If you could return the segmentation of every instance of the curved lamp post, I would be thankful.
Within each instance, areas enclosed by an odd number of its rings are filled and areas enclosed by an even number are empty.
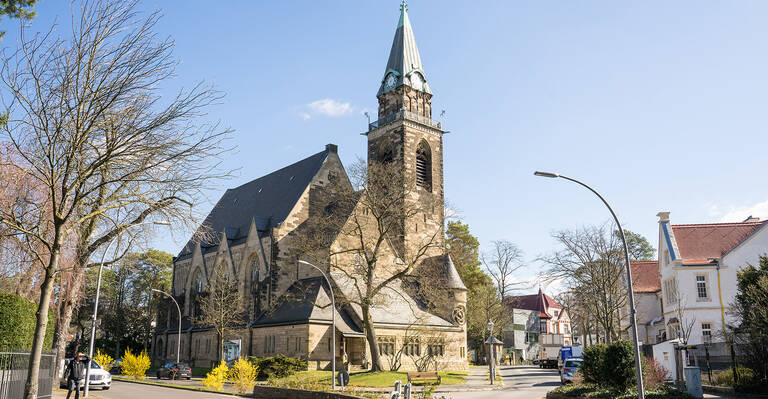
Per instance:
[[[180,355],[180,346],[182,318],[179,304],[178,303],[173,296],[166,292],[156,289],[151,289],[151,291],[161,293],[169,297],[175,304],[177,308],[178,312],[178,327],[177,344],[176,363],[179,363]]]
[[[332,387],[335,392],[336,386],[336,366],[335,362],[336,356],[336,345],[335,334],[336,336],[335,320],[336,316],[335,301],[333,290],[329,279],[325,272],[321,269],[313,264],[302,260],[298,260],[298,263],[310,266],[314,268],[320,272],[328,284],[332,303],[332,333],[331,331],[332,339],[332,357],[331,361],[332,365]]]
[[[97,282],[97,288],[92,319],[92,323],[87,366],[86,371],[84,393],[84,397],[88,397],[89,389],[89,381],[95,336],[96,323],[100,292],[100,288],[105,257],[114,242],[121,236],[119,232],[110,242],[102,255],[99,268]],[[123,231],[135,227],[148,224],[163,225],[170,225],[170,223],[166,221],[156,221],[152,222],[144,222],[126,227]]]
[[[553,178],[560,178],[574,182],[586,188],[600,198],[610,212],[618,228],[623,247],[626,266],[627,282],[629,299],[630,315],[629,314],[632,333],[635,361],[636,374],[638,390],[638,399],[645,399],[642,375],[641,362],[639,350],[638,334],[636,322],[636,314],[634,302],[633,286],[631,272],[629,253],[628,248],[623,229],[615,213],[606,200],[595,190],[589,186],[575,179],[555,173],[549,172],[535,171],[534,176]]]

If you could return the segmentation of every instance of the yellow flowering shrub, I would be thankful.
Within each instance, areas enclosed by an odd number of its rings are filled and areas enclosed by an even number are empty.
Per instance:
[[[228,368],[225,361],[222,360],[219,366],[210,371],[206,376],[200,383],[208,388],[213,388],[217,390],[221,390],[225,381],[227,378],[229,369]]]
[[[144,350],[139,355],[135,355],[128,349],[126,349],[121,366],[121,373],[124,375],[143,380],[146,376],[146,371],[150,368],[151,361]]]
[[[233,365],[229,372],[229,381],[233,383],[238,392],[242,394],[247,393],[252,391],[255,384],[255,380],[258,372],[258,366],[240,357]]]
[[[114,359],[107,354],[103,353],[98,349],[97,352],[93,359],[98,365],[108,372],[110,371],[114,364]]]

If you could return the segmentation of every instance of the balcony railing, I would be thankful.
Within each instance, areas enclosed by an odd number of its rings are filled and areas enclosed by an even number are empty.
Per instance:
[[[434,128],[442,130],[441,127],[441,123],[432,119],[407,110],[402,109],[395,113],[379,120],[369,123],[369,132],[371,131],[400,119],[407,119]]]

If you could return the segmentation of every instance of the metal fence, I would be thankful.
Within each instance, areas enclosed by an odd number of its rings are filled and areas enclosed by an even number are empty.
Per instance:
[[[0,399],[19,399],[23,398],[25,385],[28,374],[28,369],[30,356],[30,352],[26,350],[10,350],[0,352]],[[40,369],[38,380],[38,398],[43,399],[52,397],[53,385],[56,379],[54,375],[56,351],[44,351],[41,357]]]

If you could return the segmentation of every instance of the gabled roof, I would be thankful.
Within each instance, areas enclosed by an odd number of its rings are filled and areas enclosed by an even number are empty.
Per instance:
[[[266,230],[280,225],[289,214],[301,195],[317,173],[330,152],[336,152],[336,146],[329,144],[325,150],[271,173],[232,189],[228,189],[210,212],[194,237],[202,237],[201,246],[206,247],[217,246],[221,231],[226,231],[226,235],[229,240],[240,240],[248,234],[252,219],[260,230]],[[196,243],[191,239],[178,256],[189,254]]]
[[[264,326],[309,323],[332,323],[332,310],[330,304],[330,290],[323,277],[315,277],[295,281],[278,300],[279,304],[275,309],[260,316],[251,325],[255,327]],[[335,313],[336,321],[336,328],[346,336],[362,336],[363,332],[354,322],[344,309],[338,309]]]
[[[719,258],[740,244],[759,228],[765,225],[768,221],[748,221],[740,223],[726,223],[692,224],[671,225],[672,232],[684,264],[703,264],[712,263],[712,258]]]
[[[520,309],[536,311],[540,312],[540,317],[545,318],[551,318],[552,316],[546,311],[550,308],[562,309],[564,307],[553,299],[544,293],[539,288],[539,292],[536,294],[517,296],[510,297],[507,303],[507,307],[514,309]]]
[[[379,95],[387,91],[384,81],[387,75],[392,72],[397,76],[397,82],[394,87],[397,87],[404,84],[411,86],[410,78],[412,74],[416,73],[420,74],[424,82],[420,90],[431,94],[423,68],[412,27],[408,16],[406,4],[404,0],[401,5],[401,13],[391,49],[387,65],[378,94]]]
[[[658,261],[654,260],[650,261],[638,260],[630,261],[632,276],[633,288],[633,292],[640,293],[651,293],[661,291],[661,284],[658,266]]]

